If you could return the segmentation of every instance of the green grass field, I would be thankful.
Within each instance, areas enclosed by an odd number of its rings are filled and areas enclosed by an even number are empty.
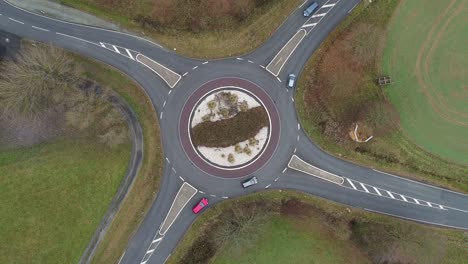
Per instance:
[[[77,263],[106,210],[124,175],[128,164],[130,149],[130,144],[124,144],[112,149],[91,140],[75,140],[60,140],[53,143],[45,143],[29,148],[10,150],[0,152],[0,197],[1,203],[0,228],[0,263]]]
[[[466,50],[468,43],[468,36],[466,32],[468,5],[466,0],[433,1],[429,4],[423,0],[403,1],[395,14],[389,29],[389,35],[383,61],[385,73],[391,75],[395,83],[387,89],[390,100],[397,108],[401,117],[401,125],[404,133],[416,143],[428,151],[449,160],[468,165],[468,142],[467,138],[468,124],[468,54]]]
[[[211,263],[224,264],[245,264],[256,263],[260,264],[275,263],[303,263],[332,264],[337,263],[362,264],[370,262],[363,253],[358,250],[351,244],[337,238],[338,237],[315,218],[309,219],[303,219],[276,215],[270,218],[261,229],[261,235],[253,246],[247,246],[239,251],[233,251],[229,242],[224,246],[225,250],[220,251],[214,258]]]

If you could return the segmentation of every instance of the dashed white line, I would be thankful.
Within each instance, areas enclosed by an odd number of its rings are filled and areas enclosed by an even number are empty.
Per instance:
[[[198,66],[196,66],[191,69],[194,70],[198,68]]]
[[[206,193],[202,191],[198,191],[202,194],[204,194]]]
[[[277,79],[280,83],[281,81],[281,80],[278,76]]]
[[[294,152],[295,154],[297,150],[297,147],[295,147]]]
[[[250,60],[248,60],[248,62],[253,64],[254,62]]]
[[[173,90],[169,90],[168,95],[170,95],[172,91]]]
[[[167,101],[164,101],[163,105],[163,109],[165,106]]]
[[[38,30],[49,32],[49,30],[48,29],[40,28],[42,27],[32,26],[32,28],[34,28]]]
[[[349,182],[353,189],[357,190],[357,189],[354,184],[350,179],[346,178],[347,181]]]
[[[300,135],[297,136],[297,141],[299,141]]]
[[[224,199],[228,199],[230,197],[224,196],[221,197]]]
[[[172,171],[175,173],[177,173],[174,167],[172,167]]]
[[[183,177],[179,176],[179,178],[183,181],[185,181]]]
[[[239,57],[235,59],[242,61],[243,59],[244,58],[239,58]]]
[[[373,188],[378,195],[381,196],[382,196],[382,195],[379,190],[375,187],[373,187]]]
[[[161,120],[163,116],[163,112],[161,112],[160,114],[160,118]]]
[[[167,157],[165,158],[168,163],[170,163],[170,161]]]
[[[291,98],[292,102],[294,102],[294,98],[292,96]]]
[[[368,189],[366,187],[363,183],[360,183],[360,184],[367,194],[368,193],[369,193]]]
[[[300,124],[298,122],[297,127],[297,129],[300,130]]]
[[[210,194],[211,197],[216,197],[216,195]]]
[[[263,65],[258,65],[262,68],[265,69],[265,66]]]
[[[10,20],[21,24],[24,24],[24,22],[16,20],[12,18],[9,18]]]
[[[279,177],[278,177],[273,181],[277,182],[279,179]]]
[[[268,189],[271,185],[272,184],[268,184],[265,188],[266,189]]]
[[[206,61],[202,63],[204,65],[208,63],[208,61]]]
[[[282,172],[282,173],[286,173],[285,172],[287,169],[288,168],[284,168]]]
[[[162,240],[164,238],[162,237],[159,238],[154,240],[153,239],[152,243],[155,243]]]
[[[389,196],[393,199],[395,199],[395,198],[391,192],[387,191],[386,191]]]
[[[181,76],[185,77],[188,73],[189,72],[186,72]]]

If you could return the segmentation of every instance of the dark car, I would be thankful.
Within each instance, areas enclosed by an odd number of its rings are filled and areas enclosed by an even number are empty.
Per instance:
[[[198,204],[195,207],[194,206],[192,210],[194,214],[198,214],[200,211],[208,205],[208,199],[206,198],[202,198]]]
[[[255,176],[247,180],[242,183],[243,188],[247,188],[258,183],[258,181],[256,177]]]

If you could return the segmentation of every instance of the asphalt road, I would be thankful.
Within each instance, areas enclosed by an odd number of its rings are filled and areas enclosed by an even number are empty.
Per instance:
[[[296,115],[292,91],[284,88],[288,73],[300,73],[308,59],[337,24],[341,22],[359,1],[355,0],[338,1],[315,26],[307,28],[307,34],[286,60],[277,77],[264,69],[283,47],[308,22],[302,15],[304,6],[297,8],[275,33],[260,47],[245,56],[212,61],[203,61],[182,57],[152,42],[128,34],[58,21],[26,12],[0,1],[0,29],[30,39],[46,42],[101,61],[119,69],[138,82],[148,95],[160,118],[162,140],[165,151],[166,163],[161,187],[157,198],[149,212],[129,243],[120,263],[140,263],[166,215],[178,190],[185,180],[199,191],[167,231],[146,263],[164,263],[195,218],[190,209],[201,197],[209,197],[211,206],[222,200],[268,189],[289,189],[301,191],[355,207],[406,219],[437,225],[468,229],[468,196],[384,173],[348,162],[329,155],[314,144],[301,128]],[[263,88],[274,102],[279,114],[281,128],[278,146],[266,164],[254,173],[260,183],[248,189],[242,189],[239,184],[246,178],[224,179],[205,173],[192,163],[185,153],[178,135],[180,114],[186,101],[196,89],[209,81],[224,77],[234,77],[248,80]],[[100,42],[108,43],[134,54],[142,54],[183,77],[173,88],[151,70],[130,57],[103,47]],[[344,185],[336,184],[287,168],[288,162],[294,154],[314,166],[345,178]],[[321,6],[330,1],[318,1]]]

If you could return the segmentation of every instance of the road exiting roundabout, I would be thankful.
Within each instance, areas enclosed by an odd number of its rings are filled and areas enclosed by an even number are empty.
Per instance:
[[[222,178],[238,178],[253,174],[267,163],[275,152],[280,136],[280,118],[274,102],[266,92],[256,84],[245,79],[233,77],[225,77],[208,81],[195,90],[190,96],[183,107],[179,121],[179,135],[182,146],[186,154],[194,165],[209,175]]]

